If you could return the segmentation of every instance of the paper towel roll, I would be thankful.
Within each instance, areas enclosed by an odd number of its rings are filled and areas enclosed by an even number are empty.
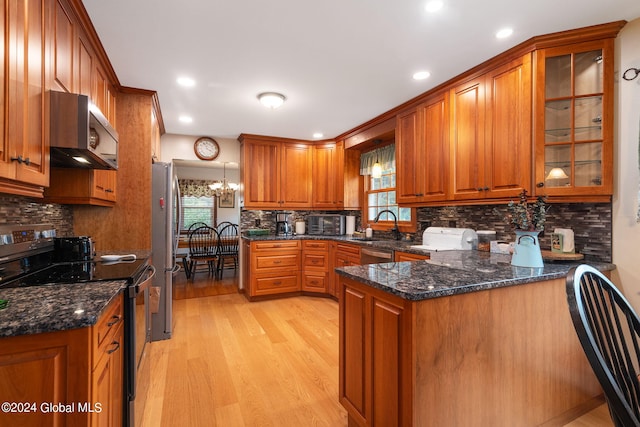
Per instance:
[[[572,229],[555,228],[553,233],[562,234],[563,237],[562,240],[563,245],[562,250],[563,253],[575,253],[574,237],[574,233]]]
[[[303,235],[305,232],[305,222],[303,221],[297,221],[296,223],[295,221],[295,226],[296,234],[299,235]]]
[[[347,216],[346,219],[346,234],[350,236],[354,234],[355,230],[355,216]]]

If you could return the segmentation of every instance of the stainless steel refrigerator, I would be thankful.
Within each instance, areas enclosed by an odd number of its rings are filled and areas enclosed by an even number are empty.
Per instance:
[[[172,288],[173,278],[179,269],[176,260],[176,254],[179,236],[181,207],[178,180],[172,163],[156,163],[152,164],[152,262],[157,272],[153,280],[152,295],[151,341],[157,341],[171,338],[174,326]],[[159,290],[159,304],[155,308],[153,299],[157,297]]]

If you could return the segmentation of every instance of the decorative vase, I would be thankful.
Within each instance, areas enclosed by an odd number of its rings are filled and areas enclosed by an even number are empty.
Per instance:
[[[532,231],[516,230],[516,239],[513,253],[511,261],[511,265],[521,267],[527,267],[540,268],[544,266],[541,253],[538,236],[539,231]]]

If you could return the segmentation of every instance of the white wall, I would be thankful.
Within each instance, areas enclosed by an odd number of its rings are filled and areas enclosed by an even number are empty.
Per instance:
[[[640,141],[640,76],[630,82],[621,78],[624,71],[630,68],[640,68],[640,17],[628,23],[619,33],[616,44],[616,110],[614,168],[613,227],[613,262],[618,266],[613,278],[638,313],[640,313],[640,225],[637,221],[640,178],[638,153]]]
[[[229,182],[240,183],[239,169],[240,151],[239,142],[234,139],[214,138],[220,146],[220,154],[216,160],[209,162],[200,160],[194,155],[193,145],[198,136],[166,134],[161,137],[161,161],[166,162],[174,160],[176,164],[176,173],[179,179],[216,180],[222,180],[224,174],[223,165],[226,161],[226,176]],[[238,195],[236,192],[235,208],[218,208],[218,223],[225,221],[240,223],[240,210],[238,200]]]

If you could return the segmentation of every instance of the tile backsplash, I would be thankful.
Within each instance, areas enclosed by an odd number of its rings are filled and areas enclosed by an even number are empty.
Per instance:
[[[71,206],[57,204],[45,203],[30,198],[18,196],[0,195],[0,225],[13,224],[52,224],[56,231],[56,236],[73,236],[73,210]]]
[[[550,236],[555,228],[569,228],[574,231],[576,252],[584,254],[586,260],[595,260],[612,263],[612,203],[558,203],[549,205],[544,232],[539,236],[542,249],[550,249]],[[440,207],[424,207],[416,208],[418,225],[418,231],[411,234],[411,240],[421,243],[423,230],[430,226],[469,228],[476,230],[496,230],[497,240],[513,241],[515,233],[503,219],[507,212],[507,204],[495,205],[452,206]],[[252,228],[266,228],[275,233],[275,211],[241,210],[241,230]],[[289,213],[291,225],[297,220],[305,220],[309,214],[340,214],[356,216],[356,229],[361,227],[360,211],[276,211]],[[391,238],[391,232],[374,231],[376,237]]]

